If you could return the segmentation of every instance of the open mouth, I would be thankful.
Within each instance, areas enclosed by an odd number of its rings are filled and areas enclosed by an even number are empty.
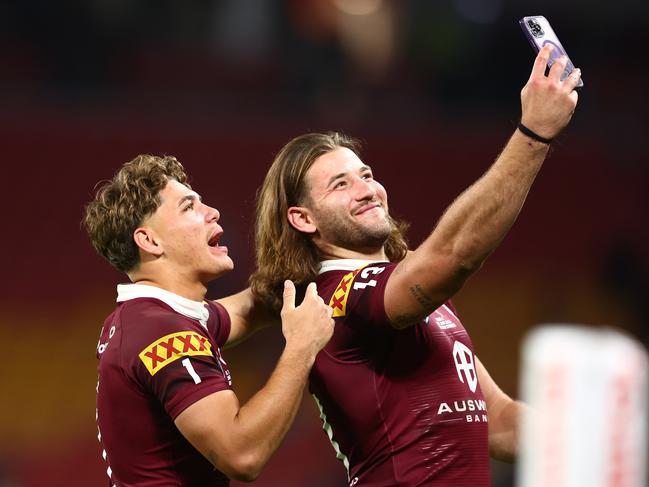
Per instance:
[[[220,239],[223,234],[222,230],[221,232],[215,232],[208,241],[208,246],[215,248],[219,247],[219,243]]]
[[[220,244],[220,240],[223,234],[223,231],[219,229],[219,230],[215,231],[213,235],[209,239],[207,243],[209,248],[212,253],[220,255],[228,255],[228,248],[225,246]]]

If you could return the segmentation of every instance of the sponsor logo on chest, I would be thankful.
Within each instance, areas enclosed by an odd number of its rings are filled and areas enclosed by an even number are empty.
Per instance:
[[[455,400],[441,401],[437,407],[437,415],[440,422],[464,421],[467,423],[481,423],[488,422],[487,407],[485,400],[479,395],[478,397],[472,397]],[[471,393],[476,394],[478,383],[478,379],[474,356],[470,348],[463,343],[456,340],[453,345],[452,354],[452,358],[455,370],[457,374],[457,378]]]
[[[464,399],[456,401],[440,402],[437,413],[440,422],[459,421],[463,420],[468,423],[473,423],[488,422],[486,402],[480,399]]]

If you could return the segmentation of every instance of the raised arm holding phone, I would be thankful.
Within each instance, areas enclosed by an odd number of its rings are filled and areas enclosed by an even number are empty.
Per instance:
[[[308,384],[321,411],[325,429],[339,458],[348,471],[350,486],[414,486],[437,482],[441,485],[490,486],[489,456],[512,460],[516,454],[519,417],[523,406],[504,394],[475,355],[473,345],[450,299],[499,244],[517,218],[529,190],[548,153],[550,143],[569,122],[577,102],[578,69],[561,80],[568,59],[560,56],[545,76],[552,45],[538,52],[529,80],[521,92],[522,121],[492,166],[448,207],[427,239],[415,251],[409,251],[402,236],[402,227],[389,216],[387,194],[370,167],[359,158],[359,146],[355,140],[338,133],[308,134],[295,138],[280,150],[267,174],[258,196],[256,233],[257,269],[251,278],[252,293],[278,311],[283,279],[293,279],[299,288],[316,279],[319,294],[332,308],[336,326],[332,339],[318,355]]]

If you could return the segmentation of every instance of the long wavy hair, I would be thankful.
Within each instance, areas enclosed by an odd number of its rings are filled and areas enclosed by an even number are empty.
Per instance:
[[[277,312],[282,306],[283,282],[287,279],[291,279],[298,289],[315,280],[320,266],[320,255],[310,236],[295,229],[288,221],[288,209],[293,206],[307,206],[309,197],[305,177],[312,164],[321,156],[341,147],[348,148],[359,156],[360,144],[357,140],[337,132],[309,133],[295,138],[285,145],[276,156],[257,194],[255,238],[257,268],[250,278],[251,289],[256,298],[261,300]],[[384,247],[388,259],[394,263],[404,259],[408,250],[404,235],[408,225],[391,219],[391,232]]]
[[[154,213],[161,203],[159,194],[165,187],[168,181],[173,179],[189,187],[187,175],[181,163],[173,156],[158,156],[143,154],[124,164],[114,176],[112,180],[103,182],[98,189],[94,199],[86,207],[82,225],[86,230],[95,249],[120,271],[127,272],[133,269],[140,261],[139,250],[133,238],[134,231],[149,216]]]

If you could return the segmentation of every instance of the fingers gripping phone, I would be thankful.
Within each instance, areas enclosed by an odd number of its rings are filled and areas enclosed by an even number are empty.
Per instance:
[[[541,48],[547,44],[551,44],[555,47],[550,54],[548,64],[548,68],[552,66],[559,56],[567,55],[561,43],[547,20],[544,16],[527,16],[518,21],[525,35],[537,54]],[[562,82],[574,69],[574,66],[569,57],[566,67],[561,77]],[[584,84],[581,78],[576,86],[576,90],[582,88]]]

